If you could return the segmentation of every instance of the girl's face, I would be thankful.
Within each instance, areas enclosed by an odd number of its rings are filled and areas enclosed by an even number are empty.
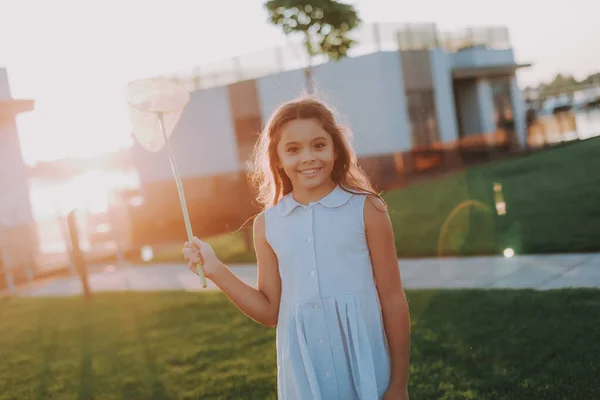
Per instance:
[[[293,188],[298,189],[311,190],[331,182],[331,173],[333,169],[335,160],[335,151],[332,138],[322,127],[316,119],[296,119],[285,124],[281,129],[279,142],[277,146],[277,152],[280,162],[278,167],[282,168],[291,181]]]

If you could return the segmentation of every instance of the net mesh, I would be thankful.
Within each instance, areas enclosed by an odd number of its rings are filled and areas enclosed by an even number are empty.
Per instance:
[[[170,137],[190,98],[189,92],[182,86],[172,81],[164,79],[147,79],[134,82],[129,84],[126,91],[126,98],[129,105],[129,113],[133,128],[133,134],[139,144],[148,151],[157,152],[165,146],[165,136]],[[164,136],[160,124],[161,115],[163,120]]]

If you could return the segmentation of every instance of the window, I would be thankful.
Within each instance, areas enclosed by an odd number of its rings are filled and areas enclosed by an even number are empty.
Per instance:
[[[496,79],[491,81],[491,87],[492,89],[495,112],[495,121],[498,128],[501,128],[504,122],[513,120],[513,114],[510,93],[510,84],[509,80],[505,78],[506,79]]]
[[[511,97],[510,81],[508,77],[504,77],[490,80],[494,106],[494,119],[497,135],[501,135],[502,139],[501,142],[509,144],[515,140],[514,135],[514,121]]]
[[[407,91],[408,112],[411,125],[411,130],[413,147],[424,148],[430,147],[439,141],[439,135],[436,115],[435,102],[433,90],[422,90],[418,91]]]

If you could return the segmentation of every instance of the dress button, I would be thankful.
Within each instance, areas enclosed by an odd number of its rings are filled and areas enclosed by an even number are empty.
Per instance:
[[[324,341],[323,337],[322,339],[321,337],[319,340],[320,343],[323,343]]]
[[[311,275],[309,276],[315,276],[315,271],[313,270],[311,270],[309,274]]]
[[[329,372],[325,372],[327,373],[325,374],[327,378],[330,378],[332,374],[330,373],[332,372],[327,371]]]
[[[307,243],[308,241],[310,243],[312,240],[311,236],[310,238],[309,236],[307,239]]]

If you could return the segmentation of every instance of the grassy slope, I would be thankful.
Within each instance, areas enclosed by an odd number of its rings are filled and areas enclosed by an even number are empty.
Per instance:
[[[597,228],[600,224],[600,139],[593,139],[537,153],[528,156],[471,169],[442,180],[427,182],[385,194],[392,212],[399,256],[434,256],[440,254],[438,246],[441,240],[441,253],[462,255],[484,253],[501,253],[504,248],[511,247],[519,254],[600,251],[600,232]],[[493,186],[495,182],[502,185],[502,193],[507,206],[507,214],[501,217],[496,214]],[[451,212],[464,201],[477,200],[480,207],[464,207],[451,217]],[[447,230],[442,234],[442,225],[449,218]]]

